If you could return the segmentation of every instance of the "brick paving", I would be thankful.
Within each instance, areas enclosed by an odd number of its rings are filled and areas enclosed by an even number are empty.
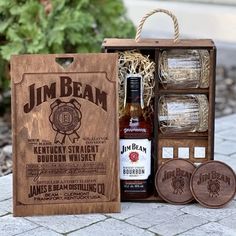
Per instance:
[[[220,235],[225,236],[236,236],[236,198],[224,208],[220,209],[210,209],[204,208],[198,204],[178,205],[173,205],[162,203],[122,203],[122,212],[115,214],[93,214],[79,215],[55,216],[14,218],[12,215],[12,175],[8,175],[0,178],[0,236],[9,236],[13,235],[30,236],[58,236],[62,235],[77,236],[119,236],[151,236],[158,235],[169,236],[173,235],[188,236]],[[227,163],[236,171],[236,114],[221,118],[216,119],[215,152],[215,159],[223,161]]]

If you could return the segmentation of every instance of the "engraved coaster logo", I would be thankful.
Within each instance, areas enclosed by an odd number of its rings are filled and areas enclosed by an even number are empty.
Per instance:
[[[54,141],[56,143],[64,144],[65,142],[66,136],[68,136],[69,140],[73,143],[75,143],[80,137],[77,132],[81,125],[81,122],[82,114],[80,110],[81,105],[80,104],[77,100],[73,99],[72,99],[68,102],[64,102],[59,99],[58,99],[52,103],[50,107],[51,109],[51,113],[49,117],[49,120],[52,126],[53,130],[57,131],[56,132],[56,135]]]
[[[220,181],[216,179],[214,180],[209,180],[207,186],[207,187],[210,197],[217,197],[219,195],[220,189]]]
[[[173,189],[173,194],[180,194],[180,195],[184,192],[184,188],[185,182],[183,177],[181,176],[176,176],[172,178],[172,179],[171,185]]]

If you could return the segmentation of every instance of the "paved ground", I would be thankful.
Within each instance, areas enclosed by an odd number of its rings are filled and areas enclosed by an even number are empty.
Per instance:
[[[47,236],[66,235],[72,236],[76,235],[81,236],[116,236],[120,235],[125,236],[145,236],[164,235],[169,236],[173,235],[190,236],[202,236],[206,235],[221,236],[236,236],[236,198],[223,209],[209,209],[201,207],[199,204],[191,204],[184,206],[178,206],[161,203],[122,203],[122,212],[118,214],[106,214],[80,215],[60,216],[36,217],[16,218],[12,217],[12,175],[8,175],[0,178],[0,236],[6,236],[17,235],[26,236],[43,235]],[[225,117],[216,120],[215,159],[224,161],[230,165],[236,170],[236,114]]]

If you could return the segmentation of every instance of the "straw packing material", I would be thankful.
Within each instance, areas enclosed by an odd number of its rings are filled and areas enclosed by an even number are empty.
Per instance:
[[[131,50],[129,51],[125,51],[119,52],[119,63],[118,61],[119,72],[118,77],[119,75],[119,117],[122,117],[124,115],[125,81],[126,76],[129,74],[140,74],[142,77],[143,92],[144,108],[143,106],[144,112],[144,117],[147,119],[151,117],[153,113],[153,103],[152,99],[154,96],[154,91],[155,81],[154,77],[155,67],[155,63],[149,57],[149,55],[142,55],[139,51],[135,50]]]

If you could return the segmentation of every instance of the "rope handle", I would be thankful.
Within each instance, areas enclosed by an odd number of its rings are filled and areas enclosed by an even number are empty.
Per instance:
[[[138,42],[140,41],[141,33],[143,26],[147,18],[152,15],[159,12],[164,13],[168,15],[172,18],[174,25],[174,43],[177,43],[179,40],[179,28],[178,21],[175,15],[170,11],[163,9],[157,8],[159,9],[155,9],[147,13],[141,20],[137,29],[136,34],[135,41]]]

